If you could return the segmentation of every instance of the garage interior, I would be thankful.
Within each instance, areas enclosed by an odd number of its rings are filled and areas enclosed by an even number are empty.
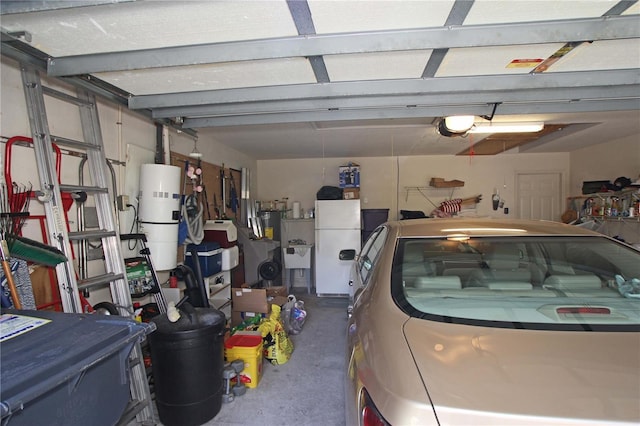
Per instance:
[[[466,200],[456,215],[516,219],[535,219],[581,223],[632,244],[640,244],[640,219],[628,210],[637,202],[637,192],[620,192],[620,215],[597,214],[586,210],[588,202],[611,209],[610,196],[602,193],[622,177],[640,185],[640,5],[636,0],[546,1],[443,0],[439,1],[344,1],[300,0],[171,2],[118,0],[60,1],[4,1],[0,2],[1,50],[1,139],[5,148],[14,137],[39,138],[34,133],[34,101],[25,96],[25,75],[62,94],[95,96],[110,191],[114,199],[115,227],[120,235],[137,233],[141,206],[141,165],[164,164],[179,168],[179,194],[197,194],[205,221],[223,221],[209,229],[225,240],[216,249],[237,250],[234,266],[207,276],[207,287],[224,289],[216,303],[229,319],[234,311],[231,293],[246,284],[252,289],[280,287],[306,301],[310,319],[301,333],[291,338],[297,346],[288,365],[300,373],[340,383],[342,360],[333,354],[328,366],[313,361],[315,344],[328,321],[318,322],[324,312],[346,316],[348,290],[319,289],[314,269],[315,205],[321,187],[339,188],[358,202],[364,219],[382,211],[389,220],[407,219],[407,214],[437,215],[451,200]],[[286,407],[286,397],[277,409],[289,414],[269,414],[268,400],[258,387],[223,407],[211,424],[253,424],[242,417],[247,410],[287,424],[312,408]],[[33,148],[20,139],[9,156],[4,149],[5,187],[43,189],[44,178]],[[86,124],[77,114],[77,106],[45,98],[47,134],[81,141]],[[173,245],[166,268],[151,250],[157,284],[168,288],[162,297],[177,303],[184,294],[184,282],[172,289],[173,268],[193,256],[184,245]],[[85,158],[72,148],[63,150],[59,181],[75,185],[96,179],[84,167]],[[22,235],[42,242],[47,207],[33,198],[28,205],[33,220],[23,221]],[[266,365],[263,388],[280,391],[270,374],[295,383],[299,378],[284,366]],[[65,215],[66,226],[76,231],[89,216],[74,206]],[[108,286],[85,292],[89,306],[113,299]],[[500,125],[536,124],[543,128],[532,133],[497,132]],[[451,116],[473,116],[473,123],[459,131],[444,127]],[[358,168],[358,187],[340,181],[340,167]],[[287,269],[285,257],[307,251],[309,263]],[[86,268],[91,275],[106,268],[93,260],[89,251]],[[39,270],[38,283],[54,281],[49,272]],[[121,259],[137,255],[123,242]],[[129,302],[153,303],[152,296]],[[347,323],[341,316],[330,330]],[[202,171],[195,177],[188,166]]]

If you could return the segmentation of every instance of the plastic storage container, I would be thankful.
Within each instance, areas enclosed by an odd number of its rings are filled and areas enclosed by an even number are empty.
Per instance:
[[[191,252],[193,247],[196,247],[200,267],[203,277],[208,277],[218,273],[222,270],[222,250],[219,243],[215,242],[203,242],[197,245],[189,244],[185,252],[185,264],[193,270],[195,271],[194,264],[194,257]]]
[[[122,317],[93,314],[77,314],[43,311],[2,310],[0,324],[2,348],[0,352],[0,383],[1,395],[0,412],[3,424],[14,426],[43,424],[52,425],[112,425],[118,422],[130,399],[129,360],[128,356],[135,343],[155,328],[151,323],[139,323]]]
[[[229,248],[223,248],[221,258],[222,258],[221,262],[221,269],[224,271],[229,271],[239,265],[239,250],[238,246],[234,246]]]
[[[222,248],[229,248],[237,245],[237,228],[231,220],[209,220],[205,222],[203,229],[204,231],[204,237],[203,241],[208,242],[218,242]]]
[[[225,357],[227,362],[231,362],[237,359],[244,360],[244,368],[240,374],[241,380],[248,388],[256,388],[260,381],[262,374],[262,359],[263,343],[261,336],[236,334],[232,336],[224,342],[225,352]]]
[[[373,231],[380,225],[386,222],[388,218],[389,209],[361,209],[362,219],[362,242],[364,243],[368,238]]]
[[[160,421],[166,426],[195,426],[205,423],[217,415],[222,405],[223,382],[222,373],[224,362],[223,338],[225,322],[225,315],[218,310],[210,308],[193,308],[189,303],[184,303],[180,311],[181,315],[177,322],[170,322],[166,314],[153,318],[158,329],[149,336],[156,400]]]

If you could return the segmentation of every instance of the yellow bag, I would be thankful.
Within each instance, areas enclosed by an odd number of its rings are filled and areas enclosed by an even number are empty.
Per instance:
[[[294,348],[292,342],[289,338],[280,320],[280,314],[281,310],[280,306],[274,304],[271,308],[271,312],[268,318],[263,321],[258,328],[263,338],[263,347],[264,357],[269,360],[275,365],[281,365],[285,363],[289,360]]]

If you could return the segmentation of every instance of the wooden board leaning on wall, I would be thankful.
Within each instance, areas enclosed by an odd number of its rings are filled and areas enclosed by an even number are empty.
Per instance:
[[[180,167],[183,171],[181,175],[181,189],[184,188],[184,195],[190,195],[194,193],[191,179],[187,177],[187,171],[188,165],[198,167],[202,170],[201,177],[202,192],[198,193],[198,201],[202,203],[204,209],[203,214],[203,220],[232,219],[239,223],[241,216],[240,208],[241,184],[241,171],[221,166],[210,163],[186,156],[172,151],[170,157],[172,165]],[[222,178],[221,177],[223,170],[226,177],[225,183],[226,205],[223,206]],[[235,214],[232,209],[232,200],[231,195],[234,188],[238,202]],[[186,186],[184,180],[187,179]]]

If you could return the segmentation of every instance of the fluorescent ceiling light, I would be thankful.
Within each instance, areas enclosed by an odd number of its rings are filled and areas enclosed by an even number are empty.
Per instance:
[[[467,132],[469,133],[529,133],[541,131],[544,127],[544,122],[528,122],[526,123],[498,123],[476,124]]]

